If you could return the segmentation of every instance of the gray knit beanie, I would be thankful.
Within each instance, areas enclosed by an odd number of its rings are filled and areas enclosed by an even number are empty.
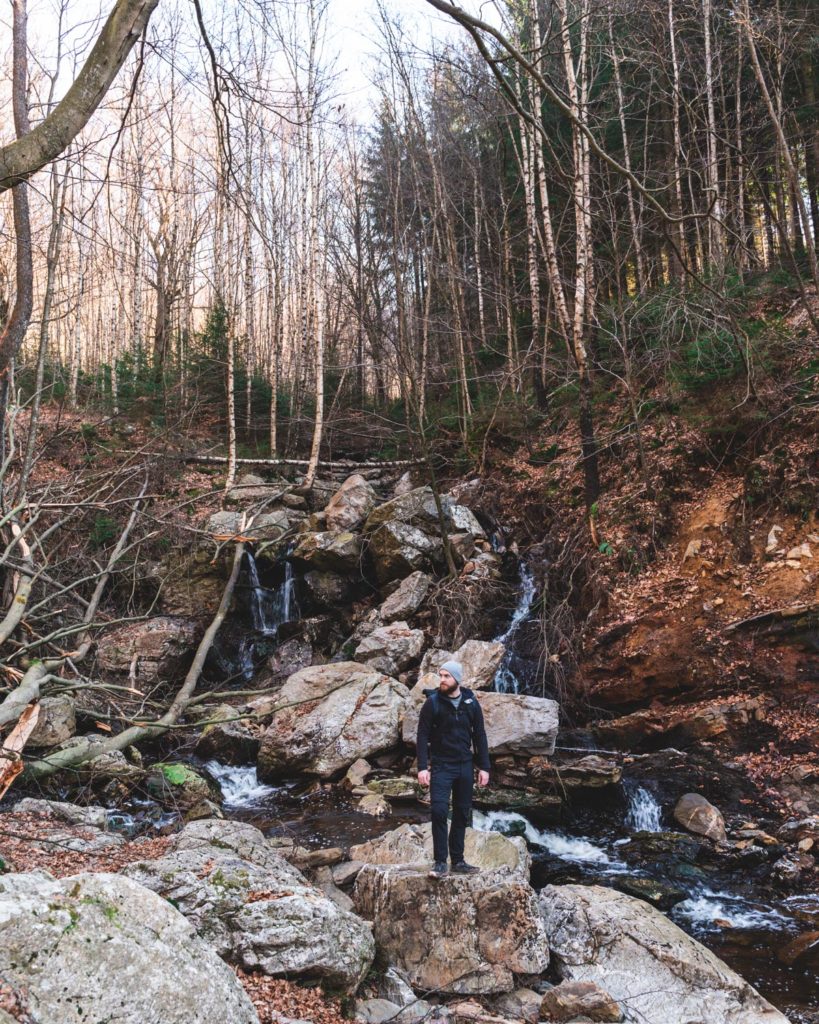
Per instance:
[[[456,680],[459,685],[462,683],[463,675],[463,667],[461,663],[453,660],[448,660],[440,666],[440,670],[445,670]]]

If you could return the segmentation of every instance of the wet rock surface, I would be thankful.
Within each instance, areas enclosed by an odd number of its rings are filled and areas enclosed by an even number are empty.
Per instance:
[[[540,907],[556,970],[564,980],[593,982],[607,990],[622,1008],[626,1021],[639,1021],[643,1024],[687,1024],[694,1019],[722,1024],[785,1024],[788,1020],[716,956],[644,902],[599,886],[549,886],[540,893]]]

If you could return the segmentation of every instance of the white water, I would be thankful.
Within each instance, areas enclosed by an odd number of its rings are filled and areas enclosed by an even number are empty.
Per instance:
[[[605,850],[585,837],[570,837],[558,832],[539,830],[523,816],[514,812],[498,811],[490,811],[485,814],[475,811],[473,815],[473,827],[483,831],[501,831],[494,826],[523,825],[525,829],[525,837],[529,843],[545,848],[555,857],[575,863],[590,863],[609,866],[612,862]]]
[[[205,766],[209,772],[217,781],[221,789],[225,806],[232,808],[251,807],[264,802],[264,800],[276,791],[276,787],[261,784],[258,780],[256,766],[232,766],[223,764],[215,760],[207,761]]]
[[[507,651],[494,679],[494,691],[501,693],[519,693],[519,681],[511,668],[512,653],[509,647],[510,642],[524,621],[529,617],[536,592],[536,587],[534,577],[522,559],[519,563],[519,572],[521,588],[518,602],[509,625],[503,633],[495,637],[495,641],[507,644]]]
[[[662,825],[662,809],[653,795],[643,787],[638,787],[629,793],[629,806],[625,821],[626,826],[633,831],[659,832],[663,830]]]
[[[793,925],[793,920],[772,907],[751,902],[739,896],[703,888],[673,908],[670,915],[677,923],[683,923],[696,932],[720,930],[726,927],[734,929],[778,932]]]
[[[285,578],[282,584],[274,590],[263,587],[260,581],[257,565],[252,552],[246,551],[247,569],[251,589],[250,608],[254,629],[264,636],[275,636],[281,624],[290,621],[293,609],[293,597],[294,583],[292,563],[285,561]]]

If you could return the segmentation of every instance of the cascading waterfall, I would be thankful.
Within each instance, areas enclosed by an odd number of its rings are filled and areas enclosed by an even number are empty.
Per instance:
[[[241,676],[247,681],[252,680],[258,666],[257,645],[264,640],[275,640],[279,634],[280,627],[298,614],[295,597],[295,581],[293,567],[289,560],[284,561],[284,579],[278,586],[272,589],[262,584],[257,563],[252,551],[246,550],[245,555],[244,571],[246,580],[247,607],[252,628],[243,628],[238,636],[234,633],[232,645],[213,651],[223,673],[231,678]]]
[[[289,560],[285,562],[285,578],[281,585],[274,590],[267,589],[261,584],[257,564],[252,552],[246,551],[247,571],[250,584],[250,609],[254,630],[264,636],[275,636],[281,624],[290,621],[293,607],[293,597],[294,579],[292,565]]]
[[[659,832],[663,830],[662,823],[662,809],[653,795],[645,787],[639,786],[630,790],[628,796],[628,810],[625,821],[626,826],[633,831]]]
[[[221,789],[225,806],[232,809],[257,806],[276,791],[275,787],[262,784],[258,781],[256,766],[234,766],[222,764],[214,759],[205,763],[205,767],[218,783]]]
[[[593,864],[599,867],[614,865],[621,866],[618,862],[614,862],[603,848],[585,837],[579,836],[569,836],[556,831],[539,830],[522,815],[516,812],[498,811],[490,811],[485,814],[473,810],[473,827],[481,831],[505,831],[510,828],[521,831],[529,844],[544,848],[553,856],[571,862],[582,864]]]
[[[512,668],[513,653],[511,649],[511,642],[520,627],[529,617],[536,592],[536,586],[533,574],[522,560],[519,563],[520,595],[510,623],[506,630],[495,638],[496,642],[504,643],[507,649],[502,662],[497,671],[494,681],[494,691],[501,693],[519,693],[520,684]]]

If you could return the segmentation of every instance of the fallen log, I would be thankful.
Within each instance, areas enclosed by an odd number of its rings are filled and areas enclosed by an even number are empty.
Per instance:
[[[740,629],[761,626],[803,617],[819,616],[819,603],[803,604],[783,607],[760,613],[750,617],[728,624],[724,629],[724,633],[730,633]]]

